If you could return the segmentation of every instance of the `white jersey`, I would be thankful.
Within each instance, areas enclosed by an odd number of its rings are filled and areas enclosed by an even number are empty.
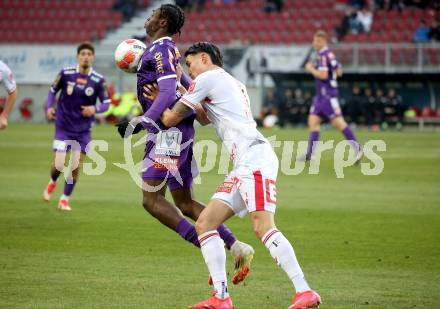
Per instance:
[[[3,83],[5,88],[8,93],[9,94],[10,94],[16,90],[16,83],[13,77],[12,71],[10,69],[5,63],[0,60],[0,83]]]
[[[189,92],[181,98],[181,102],[193,109],[200,102],[207,112],[207,116],[215,128],[218,135],[225,145],[231,156],[234,166],[243,165],[254,166],[262,162],[258,158],[264,159],[262,155],[260,147],[253,148],[257,151],[251,151],[250,147],[264,145],[264,152],[277,161],[276,156],[273,151],[268,140],[258,131],[250,109],[250,102],[245,85],[236,79],[224,70],[220,68],[208,71],[198,75],[190,87]]]

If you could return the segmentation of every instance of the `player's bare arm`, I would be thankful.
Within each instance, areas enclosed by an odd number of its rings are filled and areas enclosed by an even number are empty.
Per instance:
[[[174,107],[170,110],[171,109],[166,109],[163,113],[161,117],[161,120],[164,125],[168,127],[172,127],[176,125],[185,118],[192,109],[186,105],[179,101],[178,101]]]
[[[159,92],[159,87],[156,82],[152,84],[148,84],[143,87],[144,90],[143,95],[146,98],[152,101],[154,101],[157,96]],[[203,126],[207,125],[211,123],[207,116],[207,115],[200,103],[195,106],[196,120]],[[162,118],[165,112],[169,111],[169,109],[166,109],[162,115]],[[167,127],[168,125],[164,123]]]
[[[200,103],[195,106],[196,118],[196,120],[203,126],[205,126],[211,123],[211,122],[208,117],[207,114],[203,108],[203,107]]]
[[[328,78],[328,72],[326,71],[321,71],[315,68],[313,64],[311,62],[307,62],[305,66],[306,71],[310,73],[316,78],[323,80],[329,79]]]
[[[15,89],[10,93],[8,94],[4,110],[0,115],[0,130],[6,128],[8,124],[8,117],[15,103],[17,96],[17,90]]]
[[[342,77],[343,73],[343,71],[341,67],[338,67],[337,71],[336,69],[337,77]]]

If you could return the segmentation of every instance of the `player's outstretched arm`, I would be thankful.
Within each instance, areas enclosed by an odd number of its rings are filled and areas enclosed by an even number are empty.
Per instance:
[[[189,107],[180,101],[178,101],[172,109],[167,109],[162,113],[161,120],[164,125],[168,127],[172,127],[175,126],[187,116],[189,112],[191,112],[193,109]]]

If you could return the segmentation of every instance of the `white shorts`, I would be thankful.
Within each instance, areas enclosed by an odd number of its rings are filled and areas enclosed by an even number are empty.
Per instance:
[[[218,187],[216,192],[211,199],[216,199],[224,202],[232,209],[237,216],[244,217],[248,212],[263,211],[263,210],[275,213],[276,205],[276,180],[278,169],[278,161],[276,157],[260,168],[254,169],[247,167],[239,167],[230,172],[226,177],[223,183]]]

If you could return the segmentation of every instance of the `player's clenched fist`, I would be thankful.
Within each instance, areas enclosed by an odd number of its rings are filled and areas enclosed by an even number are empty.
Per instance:
[[[55,120],[56,116],[55,117],[56,111],[55,113],[55,108],[51,107],[47,109],[46,114],[48,120],[50,121]]]

